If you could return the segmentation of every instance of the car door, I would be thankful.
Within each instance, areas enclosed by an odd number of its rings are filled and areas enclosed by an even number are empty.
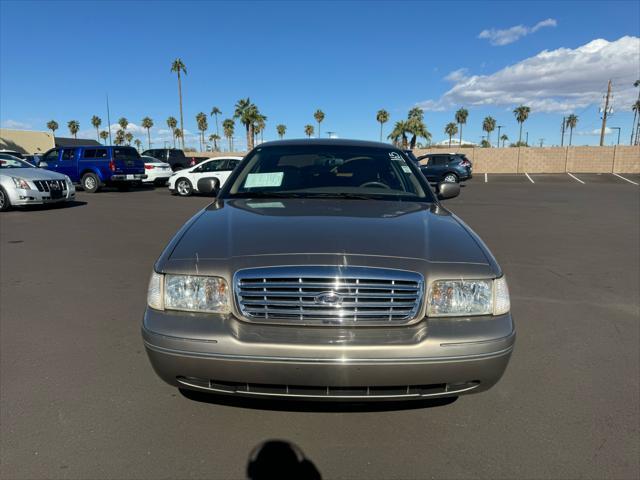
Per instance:
[[[42,156],[38,165],[39,167],[47,169],[53,171],[57,171],[58,166],[59,162],[59,158],[61,149],[57,148],[51,150],[47,152]]]
[[[221,159],[219,160],[214,160],[206,161],[193,168],[189,174],[189,178],[194,188],[197,189],[197,183],[199,179],[207,177],[214,177],[219,178],[222,185],[222,179],[220,179],[220,171],[225,161],[227,160]]]
[[[75,148],[63,148],[58,165],[56,169],[57,172],[67,175],[74,181],[78,178],[78,170],[77,166],[78,160],[77,156],[79,152],[79,150]]]
[[[222,170],[218,171],[216,176],[220,179],[220,186],[223,186],[235,168],[240,162],[240,160],[234,159],[228,159],[222,166]]]
[[[422,172],[425,176],[429,182],[434,182],[438,180],[441,174],[440,155],[433,155],[428,158],[428,162],[425,168],[422,169]]]

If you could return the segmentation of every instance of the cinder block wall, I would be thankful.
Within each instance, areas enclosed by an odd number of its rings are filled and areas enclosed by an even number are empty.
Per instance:
[[[579,147],[548,147],[538,148],[532,147],[510,148],[442,148],[418,149],[413,152],[418,156],[428,153],[442,153],[459,152],[464,154],[474,163],[474,173],[561,173],[565,172],[586,173],[640,173],[640,146],[618,146],[612,147],[583,146]]]

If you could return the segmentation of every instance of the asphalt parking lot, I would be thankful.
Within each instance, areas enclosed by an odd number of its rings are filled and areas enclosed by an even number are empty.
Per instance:
[[[323,406],[188,399],[156,378],[147,360],[139,333],[149,275],[154,261],[178,227],[210,199],[202,197],[176,198],[164,189],[78,194],[78,202],[71,207],[9,212],[0,216],[0,478],[243,478],[249,452],[259,443],[272,438],[296,442],[325,478],[639,478],[640,439],[640,185],[640,175],[584,174],[565,175],[477,175],[463,188],[461,196],[445,203],[484,239],[508,275],[518,336],[515,351],[504,378],[491,391],[447,402],[370,406]]]

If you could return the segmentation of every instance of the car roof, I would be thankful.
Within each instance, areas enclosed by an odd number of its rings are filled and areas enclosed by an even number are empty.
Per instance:
[[[386,148],[391,148],[395,149],[396,147],[388,143],[361,140],[317,138],[315,139],[302,139],[280,140],[265,142],[256,146],[255,148],[286,146],[307,146],[311,145],[326,146],[344,146],[363,147]]]
[[[204,160],[200,163],[206,162],[212,160],[227,160],[231,159],[236,160],[242,160],[243,157],[237,156],[219,156],[215,157],[211,157]]]

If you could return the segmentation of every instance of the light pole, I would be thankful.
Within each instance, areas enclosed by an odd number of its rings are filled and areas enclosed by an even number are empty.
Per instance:
[[[500,148],[500,134],[501,128],[504,126],[498,125],[497,127],[498,131],[497,136],[497,147]]]
[[[529,133],[527,130],[526,135],[526,142],[525,142],[528,147],[528,141]]]
[[[620,143],[620,137],[621,127],[610,127],[610,129],[614,130],[618,130],[617,141],[617,145],[621,144]]]

